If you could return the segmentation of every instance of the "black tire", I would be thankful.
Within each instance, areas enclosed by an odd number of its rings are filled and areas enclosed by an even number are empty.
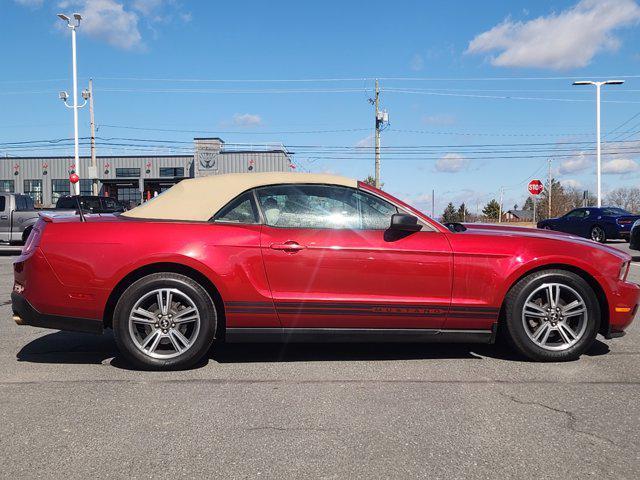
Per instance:
[[[594,291],[584,279],[575,273],[563,270],[550,269],[533,273],[523,278],[512,287],[505,299],[505,321],[503,327],[506,331],[506,337],[514,349],[531,360],[546,362],[557,362],[575,360],[591,347],[599,330],[601,319],[600,306]],[[587,313],[584,321],[586,325],[581,337],[574,344],[563,350],[549,350],[541,347],[531,339],[525,329],[522,312],[528,296],[541,286],[550,283],[555,283],[565,285],[579,294],[584,301]]]
[[[592,228],[590,232],[590,238],[594,241],[598,242],[599,243],[606,243],[607,240],[606,235],[605,229],[601,227],[597,225],[593,227]]]
[[[150,370],[174,370],[190,368],[205,356],[213,343],[217,324],[217,310],[211,297],[201,285],[189,277],[179,274],[167,272],[151,274],[136,281],[127,288],[118,301],[114,311],[113,322],[113,328],[116,342],[123,358],[135,368]],[[129,317],[132,310],[138,301],[146,295],[158,289],[174,289],[187,296],[192,301],[199,316],[199,329],[192,331],[191,345],[182,353],[175,352],[176,356],[169,358],[155,358],[146,353],[135,343],[130,330]],[[142,327],[159,330],[156,326],[148,325]],[[169,339],[160,342],[170,343]]]

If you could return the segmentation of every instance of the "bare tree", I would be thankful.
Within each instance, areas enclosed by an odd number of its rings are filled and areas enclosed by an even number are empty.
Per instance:
[[[640,188],[634,187],[620,187],[613,190],[607,195],[606,200],[607,205],[619,207],[632,212],[636,212],[640,211]]]

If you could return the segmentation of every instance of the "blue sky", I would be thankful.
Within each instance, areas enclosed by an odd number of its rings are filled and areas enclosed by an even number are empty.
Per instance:
[[[300,170],[327,171],[362,178],[374,171],[371,144],[373,110],[367,99],[372,96],[373,78],[380,77],[382,106],[390,112],[390,126],[382,133],[382,175],[385,189],[430,211],[431,188],[436,190],[438,212],[447,201],[467,201],[471,210],[498,195],[499,187],[505,187],[505,207],[524,201],[528,179],[546,175],[546,158],[552,155],[554,175],[568,185],[594,191],[595,89],[571,86],[572,79],[624,77],[626,84],[603,89],[603,132],[607,134],[603,189],[637,185],[640,173],[640,103],[640,7],[635,0],[532,1],[368,2],[215,2],[176,0],[80,0],[68,1],[0,0],[0,30],[2,49],[0,155],[71,154],[71,147],[42,150],[9,148],[8,142],[72,137],[72,115],[56,97],[59,90],[71,90],[70,39],[55,13],[79,11],[85,16],[78,33],[79,88],[85,88],[89,76],[94,78],[97,136],[107,139],[137,138],[143,141],[102,140],[126,145],[100,145],[98,154],[137,153],[131,143],[142,144],[147,151],[153,140],[173,141],[170,152],[183,151],[194,136],[219,136],[229,143],[281,142],[290,147]],[[80,111],[81,136],[88,136],[88,110]]]

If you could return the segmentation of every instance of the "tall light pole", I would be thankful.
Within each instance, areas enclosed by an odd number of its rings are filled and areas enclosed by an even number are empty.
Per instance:
[[[609,80],[605,81],[579,81],[573,82],[573,85],[596,85],[596,112],[597,146],[597,206],[602,207],[601,182],[601,122],[600,118],[601,88],[604,85],[620,85],[625,82],[622,80]]]
[[[67,23],[67,27],[71,29],[72,47],[73,90],[73,105],[68,105],[66,101],[68,97],[67,92],[60,92],[59,97],[64,102],[67,107],[73,109],[74,117],[74,155],[75,173],[80,176],[79,146],[78,127],[78,109],[85,106],[89,97],[89,92],[85,89],[82,93],[84,101],[83,105],[78,105],[77,76],[76,45],[76,30],[79,26],[81,19],[81,15],[77,13],[73,14],[74,22],[68,16],[63,14],[58,14],[58,17]],[[70,183],[70,188],[74,191],[75,195],[79,195],[80,191],[80,182],[74,183]]]

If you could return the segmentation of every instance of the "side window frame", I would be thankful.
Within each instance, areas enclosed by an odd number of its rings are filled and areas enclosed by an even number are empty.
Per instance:
[[[264,185],[253,189],[256,204],[259,211],[261,223],[272,228],[285,229],[292,229],[301,228],[313,230],[354,230],[349,228],[312,227],[295,227],[271,225],[267,224],[265,215],[259,200],[257,190],[265,188],[293,186],[321,186],[349,190],[355,194],[365,197],[369,196],[378,201],[391,205],[396,211],[396,213],[409,213],[394,203],[364,190],[343,185],[325,184],[312,184],[301,183],[299,184],[280,184]],[[356,229],[362,231],[386,231],[388,229],[374,229],[368,228]],[[362,217],[362,209],[357,207],[358,215]],[[425,223],[418,218],[420,224],[424,227]],[[429,231],[433,230],[432,226],[426,225]],[[391,217],[388,218],[390,223]]]
[[[250,190],[247,190],[239,194],[231,200],[216,212],[212,216],[209,220],[209,222],[233,225],[258,225],[262,224],[262,213],[257,201],[257,199],[254,188]],[[218,218],[223,212],[226,214],[233,210],[225,211],[229,208],[245,195],[250,200],[251,208],[253,212],[255,220],[251,223],[226,221]],[[245,202],[239,202],[235,207],[238,206]]]

